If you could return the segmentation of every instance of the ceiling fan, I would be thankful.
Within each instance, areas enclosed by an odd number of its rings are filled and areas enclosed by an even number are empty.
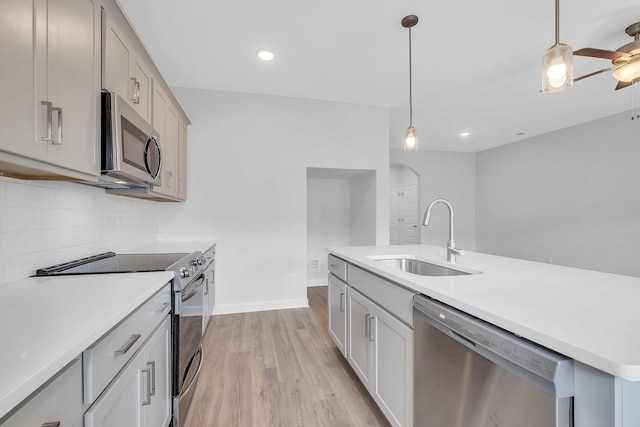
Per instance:
[[[574,55],[598,58],[607,59],[612,61],[613,66],[573,79],[576,81],[602,73],[613,70],[613,77],[617,79],[618,83],[615,90],[621,89],[631,85],[636,82],[640,82],[640,21],[627,27],[625,31],[628,35],[634,38],[634,41],[623,46],[614,51],[591,48],[584,48],[573,52]]]

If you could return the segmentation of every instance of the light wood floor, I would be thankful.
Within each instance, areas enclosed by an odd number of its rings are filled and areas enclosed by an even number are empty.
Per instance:
[[[205,360],[186,423],[186,427],[192,427],[325,426],[388,426],[387,421],[333,343],[327,332],[327,287],[316,287],[308,289],[309,308],[213,316],[204,338]]]

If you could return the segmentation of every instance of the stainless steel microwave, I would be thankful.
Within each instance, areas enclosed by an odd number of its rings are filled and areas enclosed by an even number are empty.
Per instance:
[[[121,97],[113,92],[102,92],[102,139],[101,143],[102,167],[102,177],[115,184],[125,186],[146,186],[161,185],[161,175],[163,159],[159,133]]]

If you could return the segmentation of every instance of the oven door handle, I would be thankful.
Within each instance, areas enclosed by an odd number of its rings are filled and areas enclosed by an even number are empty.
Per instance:
[[[180,392],[180,396],[188,394],[191,388],[197,381],[201,371],[203,363],[204,353],[203,346],[201,343],[199,347],[194,356],[199,353],[199,357],[198,364],[196,371],[188,385]]]
[[[182,302],[186,302],[197,294],[204,284],[206,276],[202,273],[196,280],[194,285],[190,287],[191,289],[187,288],[185,293],[182,294],[181,299]]]

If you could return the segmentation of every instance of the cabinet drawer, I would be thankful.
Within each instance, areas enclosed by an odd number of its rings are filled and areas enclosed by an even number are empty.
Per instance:
[[[347,282],[347,263],[343,260],[332,255],[328,255],[328,266],[329,272],[333,274],[337,277],[346,282]]]
[[[171,304],[171,288],[168,284],[141,306],[122,322],[93,345],[82,353],[84,390],[84,403],[92,404],[116,375],[147,339],[155,328],[165,317],[170,312]]]
[[[79,357],[56,375],[45,385],[28,398],[3,420],[0,419],[0,427],[12,427],[39,426],[59,422],[60,426],[71,427],[82,427],[83,423],[82,392],[82,374],[81,365]]]
[[[391,313],[406,324],[413,327],[413,301],[414,292],[408,290],[400,286],[352,265],[348,265],[348,275],[349,279],[348,284],[354,287],[360,292]]]

